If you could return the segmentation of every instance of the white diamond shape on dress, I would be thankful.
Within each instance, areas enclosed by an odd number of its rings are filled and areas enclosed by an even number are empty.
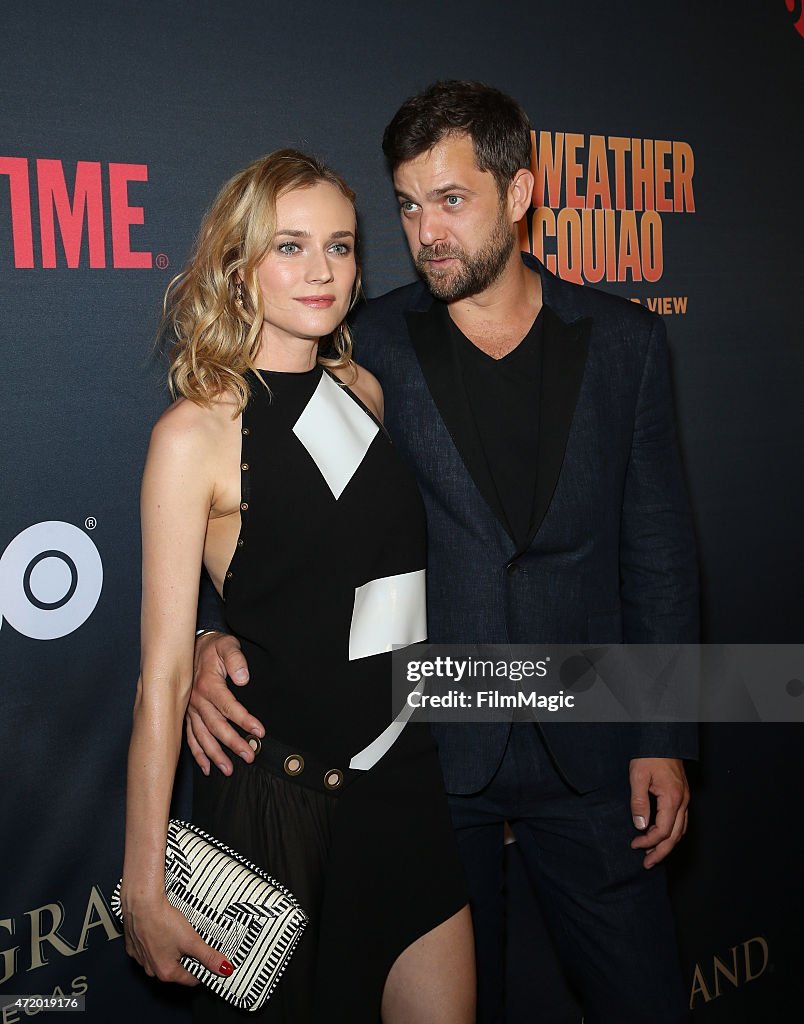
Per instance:
[[[369,415],[324,372],[314,393],[294,426],[293,431],[312,457],[336,499],[340,496],[363,460],[369,447],[379,428]]]
[[[389,651],[395,646],[403,646],[425,640],[427,636],[426,617],[426,591],[425,586],[426,570],[422,570],[375,579],[356,589],[349,639],[349,660],[354,660]]]

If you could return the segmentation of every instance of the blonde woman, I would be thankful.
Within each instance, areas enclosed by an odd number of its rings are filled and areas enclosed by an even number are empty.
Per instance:
[[[127,950],[153,976],[191,986],[196,980],[177,963],[187,953],[222,975],[233,968],[206,944],[164,895],[164,856],[169,805],[191,679],[198,583],[202,563],[224,600],[228,630],[238,636],[251,666],[250,705],[269,728],[253,764],[239,763],[233,775],[195,776],[194,823],[265,868],[293,892],[311,919],[286,972],[260,1016],[269,1022],[360,1022],[469,1024],[475,1011],[471,924],[434,745],[425,726],[406,722],[404,712],[391,706],[390,645],[424,640],[425,521],[416,483],[398,459],[381,424],[382,394],[376,379],[353,363],[346,317],[359,291],[354,194],[340,177],[310,156],[284,149],[251,164],[225,184],[202,225],[195,255],[165,300],[176,339],[169,378],[177,399],[154,427],[142,487],[143,569],[142,658],[130,745],[123,903]],[[202,988],[195,1006],[196,1021],[241,1021],[244,1015]]]

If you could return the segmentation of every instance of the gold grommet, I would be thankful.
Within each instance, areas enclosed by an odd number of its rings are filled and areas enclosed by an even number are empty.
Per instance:
[[[240,504],[240,508],[243,512],[244,511],[248,510],[249,506],[247,502],[243,502]]]
[[[248,738],[247,742],[248,744],[255,754],[259,754],[261,750],[261,741],[259,737],[252,736]]]
[[[325,773],[323,782],[326,788],[332,790],[338,789],[342,785],[343,779],[343,774],[341,770],[337,769],[331,769]]]
[[[225,579],[231,579],[233,576],[233,572],[231,571],[227,571]]]
[[[244,436],[248,436],[250,434],[250,430],[247,426],[242,428],[242,433]]]
[[[242,547],[244,545],[244,541],[242,538],[238,540],[237,545],[238,547]]]
[[[293,754],[286,757],[284,764],[285,773],[291,776],[298,776],[304,769],[304,758],[299,754]]]
[[[242,471],[247,471],[249,468],[249,464],[244,462],[243,464],[242,462],[241,467],[240,467]]]

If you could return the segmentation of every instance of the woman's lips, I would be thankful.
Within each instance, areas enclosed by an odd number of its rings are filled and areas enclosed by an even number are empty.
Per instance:
[[[335,296],[329,295],[298,297],[295,300],[311,308],[318,309],[328,309],[335,301]]]

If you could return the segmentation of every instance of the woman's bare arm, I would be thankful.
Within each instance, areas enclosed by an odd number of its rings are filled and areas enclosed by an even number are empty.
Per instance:
[[[202,941],[183,916],[168,904],[164,890],[164,859],[169,808],[182,734],[182,724],[192,682],[193,644],[199,577],[214,485],[209,426],[204,420],[204,412],[184,401],[170,407],[153,429],[143,480],[141,504],[143,551],[142,650],[129,753],[124,874],[122,897],[127,948],[151,975],[188,984],[198,983],[177,962],[180,955],[192,955],[220,974],[223,958]]]

